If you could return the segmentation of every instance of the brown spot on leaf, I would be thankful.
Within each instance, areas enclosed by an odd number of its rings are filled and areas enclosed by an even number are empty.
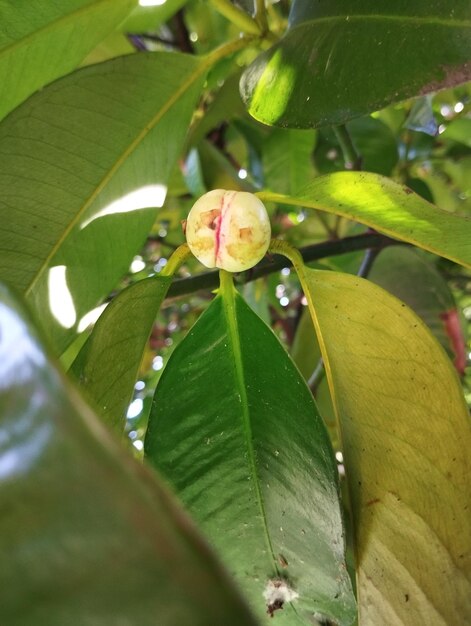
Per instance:
[[[366,506],[370,506],[377,503],[379,503],[382,501],[378,498],[376,498],[371,500],[366,503]]]
[[[431,81],[423,86],[418,93],[418,95],[423,95],[446,88],[448,88],[471,80],[471,63],[466,62],[461,65],[453,67],[445,66],[440,66],[440,69],[443,74],[441,79]]]

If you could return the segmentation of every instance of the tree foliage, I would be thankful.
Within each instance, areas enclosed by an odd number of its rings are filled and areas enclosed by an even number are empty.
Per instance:
[[[387,3],[370,1],[168,0],[154,3],[131,0],[72,0],[62,3],[3,0],[0,5],[0,473],[1,622],[10,626],[80,624],[215,624],[307,624],[435,626],[471,621],[470,384],[468,326],[471,310],[471,8],[467,0]],[[184,221],[196,199],[214,188],[252,192],[267,206],[273,237],[267,256],[252,269],[235,274],[202,267],[186,247]]]

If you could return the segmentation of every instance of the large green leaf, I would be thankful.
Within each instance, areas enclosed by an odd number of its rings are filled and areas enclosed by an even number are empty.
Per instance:
[[[468,623],[471,615],[471,465],[469,451],[471,447],[471,427],[468,412],[456,373],[442,349],[419,318],[401,302],[377,286],[351,275],[307,269],[300,270],[325,362],[334,405],[339,419],[352,506],[356,548],[360,625],[424,626]]]
[[[176,53],[155,53],[128,56],[84,69],[53,84],[31,98],[8,117],[0,126],[0,277],[21,289],[41,314],[41,320],[58,348],[62,348],[73,335],[82,316],[113,288],[128,268],[133,256],[142,244],[155,218],[156,210],[164,202],[168,178],[181,149],[196,99],[203,83],[207,67],[207,61]]]
[[[1,87],[0,112],[0,119],[13,109],[37,89],[74,69],[86,55],[116,27],[128,14],[136,4],[136,0],[68,0],[64,2],[45,2],[41,0],[3,0],[0,4],[0,83]]]
[[[127,408],[131,398],[142,358],[157,312],[166,294],[171,281],[171,277],[158,276],[142,280],[122,291],[103,312],[89,337],[72,365],[71,369],[89,402],[95,406],[108,425],[122,432],[125,424]]]
[[[332,0],[328,2],[310,2],[294,0],[290,16],[289,30],[279,43],[255,59],[242,78],[241,93],[253,116],[264,123],[301,128],[337,124],[384,107],[388,104],[466,81],[471,79],[471,5],[469,0],[436,0],[422,1],[398,0],[393,3],[375,0]]]
[[[393,181],[375,174],[360,172],[338,172],[317,178],[294,196],[286,196],[269,192],[261,192],[257,194],[262,201],[270,201],[293,205],[300,205],[343,216],[376,229],[383,233],[410,243],[471,268],[471,219],[451,214],[431,204],[416,194],[412,190]]]
[[[0,518],[0,623],[10,626],[118,625],[149,626],[157,623],[163,626],[239,624],[256,625],[223,572],[186,517],[158,479],[124,452],[101,427],[97,419],[48,358],[28,317],[13,296],[2,287],[0,291],[0,417],[2,437],[0,443],[0,496],[2,511]]]
[[[220,553],[251,601],[253,607],[261,616],[265,609],[263,592],[269,580],[285,578],[300,597],[275,616],[280,624],[306,624],[316,611],[326,614],[341,624],[350,624],[355,617],[355,605],[344,561],[344,541],[339,499],[337,472],[328,436],[308,389],[276,337],[236,293],[231,283],[222,290],[173,354],[157,387],[145,442],[146,456],[172,484]]]

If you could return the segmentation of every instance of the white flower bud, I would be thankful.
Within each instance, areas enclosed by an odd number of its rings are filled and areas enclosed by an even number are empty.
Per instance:
[[[209,268],[215,267],[232,272],[239,272],[251,268],[263,258],[269,246],[271,234],[270,222],[264,204],[253,194],[246,192],[228,191],[217,189],[204,194],[191,208],[186,224],[186,237],[189,248],[202,264]]]

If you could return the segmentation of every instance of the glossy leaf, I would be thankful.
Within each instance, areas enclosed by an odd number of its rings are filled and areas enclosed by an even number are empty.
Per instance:
[[[343,216],[371,227],[383,233],[415,245],[471,268],[471,219],[449,213],[431,204],[417,195],[408,188],[386,178],[371,173],[349,172],[338,172],[317,178],[294,196],[285,196],[268,192],[261,192],[257,194],[263,202],[272,201],[290,205],[300,205]]]
[[[419,318],[401,302],[377,286],[351,275],[303,268],[304,286],[322,350],[334,404],[340,422],[345,464],[353,511],[357,564],[360,626],[384,624],[424,626],[467,623],[471,614],[471,504],[470,463],[471,430],[468,412],[456,374],[442,349]]]
[[[163,626],[223,624],[255,624],[231,583],[182,511],[157,478],[124,452],[100,425],[97,419],[48,358],[27,315],[12,295],[2,287],[0,291],[0,416],[2,436],[0,447],[0,488],[3,513],[0,519],[0,622],[12,626],[59,626],[74,624],[149,626],[157,622]]]
[[[253,312],[229,284],[225,286],[170,358],[156,391],[145,442],[145,455],[169,480],[221,555],[260,616],[266,611],[263,593],[269,579],[283,577],[292,585],[300,597],[275,615],[280,624],[307,624],[315,611],[326,614],[341,624],[351,624],[355,615],[354,600],[344,562],[344,540],[339,500],[337,470],[327,434],[308,389],[296,369],[272,332]]]
[[[136,4],[136,0],[67,0],[67,2],[48,2],[25,0],[3,0],[0,6],[0,83],[2,87],[2,96],[0,100],[0,119],[40,87],[73,70],[91,50],[111,32],[123,20]]]
[[[108,425],[120,432],[124,429],[127,408],[131,400],[140,365],[151,330],[159,308],[166,294],[172,277],[152,277],[138,282],[121,292],[107,307],[100,317],[93,330],[74,362],[71,369],[86,397],[98,411]]]
[[[258,57],[246,71],[241,82],[241,92],[251,114],[258,120],[268,124],[301,128],[340,124],[360,115],[378,110],[391,103],[471,80],[471,6],[468,0],[432,0],[420,3],[401,0],[391,3],[374,0],[335,0],[328,2],[293,1],[289,29],[281,41]]]
[[[181,149],[196,99],[200,91],[207,68],[205,60],[176,53],[155,53],[128,56],[84,69],[53,84],[31,98],[0,125],[0,185],[4,191],[0,200],[0,277],[13,283],[27,295],[41,313],[41,320],[58,349],[62,349],[72,337],[82,317],[105,295],[112,289],[127,270],[133,257],[142,245],[155,217],[157,208],[164,203],[168,178]]]

